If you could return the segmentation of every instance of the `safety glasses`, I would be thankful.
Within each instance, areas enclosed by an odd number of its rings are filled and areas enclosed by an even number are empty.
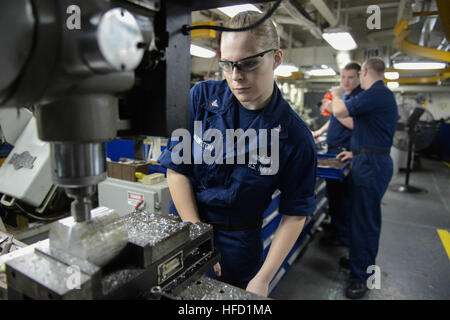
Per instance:
[[[276,51],[278,49],[272,49],[261,52],[255,55],[244,58],[237,61],[219,60],[219,65],[223,70],[223,71],[231,74],[235,66],[240,71],[246,72],[254,70],[259,67],[262,62],[264,55],[272,51]]]

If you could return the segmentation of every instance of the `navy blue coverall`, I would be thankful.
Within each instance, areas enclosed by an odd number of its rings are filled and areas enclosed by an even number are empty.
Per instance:
[[[381,227],[381,201],[393,174],[393,163],[389,154],[397,124],[398,116],[397,104],[393,93],[380,80],[374,83],[371,87],[352,99],[345,101],[349,114],[354,119],[354,127],[351,139],[351,149],[353,153],[351,181],[352,210],[351,223],[351,244],[349,250],[351,280],[360,283],[366,283],[367,279],[371,274],[366,271],[369,266],[374,265],[378,250]]]
[[[263,264],[262,218],[265,210],[271,202],[273,193],[277,188],[281,191],[279,211],[282,215],[301,216],[313,215],[316,205],[315,190],[316,166],[317,160],[314,140],[308,127],[283,98],[278,88],[274,82],[274,90],[270,101],[264,109],[255,116],[248,129],[267,129],[269,139],[273,128],[279,132],[279,169],[271,174],[261,174],[269,165],[266,159],[258,159],[257,164],[251,164],[248,159],[251,143],[245,144],[246,164],[237,164],[236,152],[242,152],[235,142],[231,154],[235,159],[234,164],[226,164],[227,152],[217,153],[218,157],[223,159],[223,165],[216,162],[209,164],[204,162],[197,164],[175,164],[171,158],[171,152],[181,139],[173,136],[168,142],[167,148],[158,160],[164,168],[171,169],[188,177],[192,183],[201,221],[212,224],[214,229],[214,244],[221,254],[220,262],[222,274],[220,280],[244,289]],[[191,128],[193,157],[199,157],[198,152],[210,148],[211,141],[203,135],[206,130],[213,128],[219,130],[224,138],[223,147],[227,146],[225,139],[227,129],[236,129],[240,122],[236,120],[240,104],[233,94],[225,81],[204,81],[191,88]],[[194,121],[201,121],[201,133],[195,131],[193,127]],[[177,214],[173,201],[168,213]],[[273,155],[272,145],[269,140],[269,154]],[[208,274],[214,278],[213,271]]]
[[[345,245],[350,246],[350,223],[351,209],[350,176],[346,176],[342,182],[331,180],[327,180],[327,193],[332,225],[336,227],[339,241]],[[327,153],[336,155],[345,150],[350,150],[350,142],[352,131],[339,122],[339,120],[331,114],[329,119],[330,123],[327,132],[327,141],[328,149]],[[343,94],[343,99],[346,101],[358,95],[362,90],[359,85],[348,95]]]

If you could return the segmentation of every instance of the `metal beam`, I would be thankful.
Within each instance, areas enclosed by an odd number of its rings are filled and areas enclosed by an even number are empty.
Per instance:
[[[357,6],[347,7],[349,8],[342,7],[341,10],[344,13],[359,13],[364,12],[365,14],[368,5],[364,6]],[[378,4],[376,5],[380,7],[380,9],[384,9],[384,11],[390,9],[397,9],[398,5],[399,7],[399,2],[393,2],[391,3],[386,3]]]
[[[287,1],[282,2],[282,3],[284,7],[291,16],[293,18],[292,23],[295,24],[300,25],[308,29],[314,37],[318,39],[322,39],[322,32],[318,26],[317,26],[312,22],[303,16],[297,9],[297,8],[288,1]],[[278,18],[277,21],[279,21]]]
[[[331,11],[328,7],[323,0],[311,0],[311,2],[318,11],[325,19],[330,25],[331,27],[335,27],[338,23],[338,20]]]

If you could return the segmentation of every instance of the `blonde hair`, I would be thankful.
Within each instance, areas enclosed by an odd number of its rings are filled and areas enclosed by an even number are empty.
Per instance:
[[[262,50],[276,49],[280,49],[280,41],[276,27],[271,19],[267,19],[261,24],[259,26],[248,31],[255,36],[260,45]],[[253,24],[262,18],[264,15],[260,13],[252,11],[246,11],[238,14],[229,20],[225,25],[226,27],[231,28],[240,28],[247,27]]]

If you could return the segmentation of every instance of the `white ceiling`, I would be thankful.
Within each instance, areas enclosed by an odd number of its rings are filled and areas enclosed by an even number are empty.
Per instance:
[[[337,20],[337,26],[349,28],[352,35],[358,45],[358,49],[351,51],[352,59],[362,62],[366,58],[374,55],[383,56],[389,67],[393,59],[412,59],[392,47],[392,41],[394,37],[393,30],[401,14],[405,14],[405,8],[419,12],[436,10],[435,0],[337,0],[284,0],[272,18],[276,23],[280,35],[282,48],[288,61],[295,64],[304,70],[314,65],[327,65],[339,72],[336,61],[337,52],[327,42],[317,35],[317,31],[321,32],[330,26],[328,22],[313,3],[314,1],[324,2],[330,11],[333,19]],[[412,31],[407,40],[434,48],[449,49],[441,23],[438,16],[418,17],[411,21],[409,27]],[[193,22],[213,20],[219,25],[229,18],[217,9],[192,12],[192,18]],[[217,63],[207,59],[193,58],[191,69],[194,74],[204,75],[208,72],[213,73],[218,70]],[[368,30],[366,23],[370,15],[366,11],[369,6],[375,4],[381,9],[380,22],[381,30]],[[193,42],[210,48],[217,49],[218,45],[217,39],[194,39]],[[261,4],[254,4],[266,12],[273,2]]]

